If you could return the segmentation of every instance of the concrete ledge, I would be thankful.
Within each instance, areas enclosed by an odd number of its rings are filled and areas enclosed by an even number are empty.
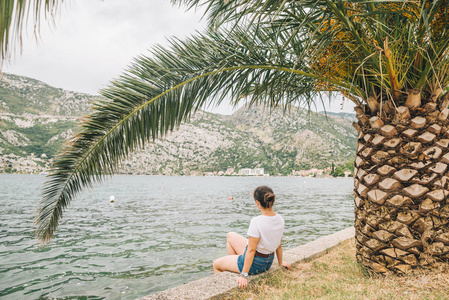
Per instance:
[[[141,300],[157,300],[188,299],[207,299],[221,295],[237,287],[236,280],[237,274],[229,272],[215,274],[168,290],[141,298]],[[284,260],[293,265],[305,261],[311,260],[326,254],[328,251],[344,241],[354,237],[355,233],[354,226],[327,236],[318,239],[312,242],[288,250],[284,250]],[[274,272],[279,269],[276,258],[275,261],[268,272]],[[261,275],[250,276],[251,280],[266,273],[259,274]]]

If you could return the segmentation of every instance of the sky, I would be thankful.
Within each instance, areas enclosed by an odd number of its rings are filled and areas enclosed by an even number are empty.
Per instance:
[[[148,49],[157,44],[168,45],[167,38],[176,36],[181,39],[204,29],[207,23],[203,15],[203,11],[187,10],[183,7],[173,6],[170,0],[71,0],[64,4],[54,26],[50,26],[47,21],[42,23],[40,33],[40,38],[37,44],[30,25],[23,39],[22,54],[16,53],[11,61],[3,66],[3,72],[16,74],[31,77],[58,88],[97,95],[100,89],[107,87],[109,82],[118,77],[132,62],[134,57],[144,54],[148,54]],[[226,103],[217,108],[209,108],[208,110],[216,113],[229,114],[236,110]],[[336,100],[326,109],[337,112],[341,110],[341,101]],[[352,107],[348,101],[344,105],[344,111],[353,112]],[[323,109],[319,106],[318,111]]]

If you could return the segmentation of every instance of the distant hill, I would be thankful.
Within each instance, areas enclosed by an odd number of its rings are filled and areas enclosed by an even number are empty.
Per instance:
[[[6,82],[0,80],[0,113],[11,113],[17,115],[31,114],[41,116],[51,115],[52,116],[81,116],[87,114],[89,110],[88,102],[95,98],[94,96],[82,93],[68,91],[50,86],[40,81],[27,77],[10,74],[4,74]]]
[[[355,113],[341,112],[333,112],[325,111],[327,112],[322,111],[319,113],[331,116],[334,116],[347,119],[352,121],[356,121],[356,115]]]
[[[121,173],[133,174],[200,175],[204,172],[217,172],[232,169],[263,167],[266,173],[288,175],[293,170],[328,167],[332,164],[344,163],[352,159],[355,152],[356,142],[356,134],[351,125],[353,116],[349,114],[342,117],[328,112],[326,116],[321,113],[308,112],[295,108],[285,114],[279,110],[270,111],[261,107],[240,108],[231,116],[200,112],[194,115],[188,123],[184,124],[176,131],[170,134],[163,140],[147,146],[145,150],[135,153],[121,165]],[[0,82],[0,172],[18,172],[33,173],[45,171],[49,163],[63,143],[75,130],[77,118],[89,112],[89,103],[95,96],[55,88],[34,79],[5,73],[7,83]]]

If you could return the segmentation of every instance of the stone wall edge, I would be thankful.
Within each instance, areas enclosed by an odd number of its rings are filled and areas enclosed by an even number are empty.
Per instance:
[[[222,273],[214,274],[198,280],[190,282],[180,286],[174,287],[164,291],[141,298],[141,300],[165,300],[188,299],[208,299],[220,296],[236,288],[236,273],[224,272]],[[308,243],[291,249],[284,250],[284,260],[293,265],[306,261],[312,260],[325,254],[333,248],[345,241],[354,237],[355,230],[353,226],[321,238]],[[276,266],[272,267],[268,272],[275,272],[280,269],[275,261]],[[261,275],[251,276],[252,280]]]

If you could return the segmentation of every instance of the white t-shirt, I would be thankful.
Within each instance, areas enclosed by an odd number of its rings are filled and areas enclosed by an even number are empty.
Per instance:
[[[247,234],[251,237],[260,238],[259,242],[257,246],[257,251],[264,254],[270,254],[274,252],[280,246],[283,235],[284,227],[284,219],[278,214],[277,214],[273,216],[266,216],[262,215],[252,218],[249,226]]]

